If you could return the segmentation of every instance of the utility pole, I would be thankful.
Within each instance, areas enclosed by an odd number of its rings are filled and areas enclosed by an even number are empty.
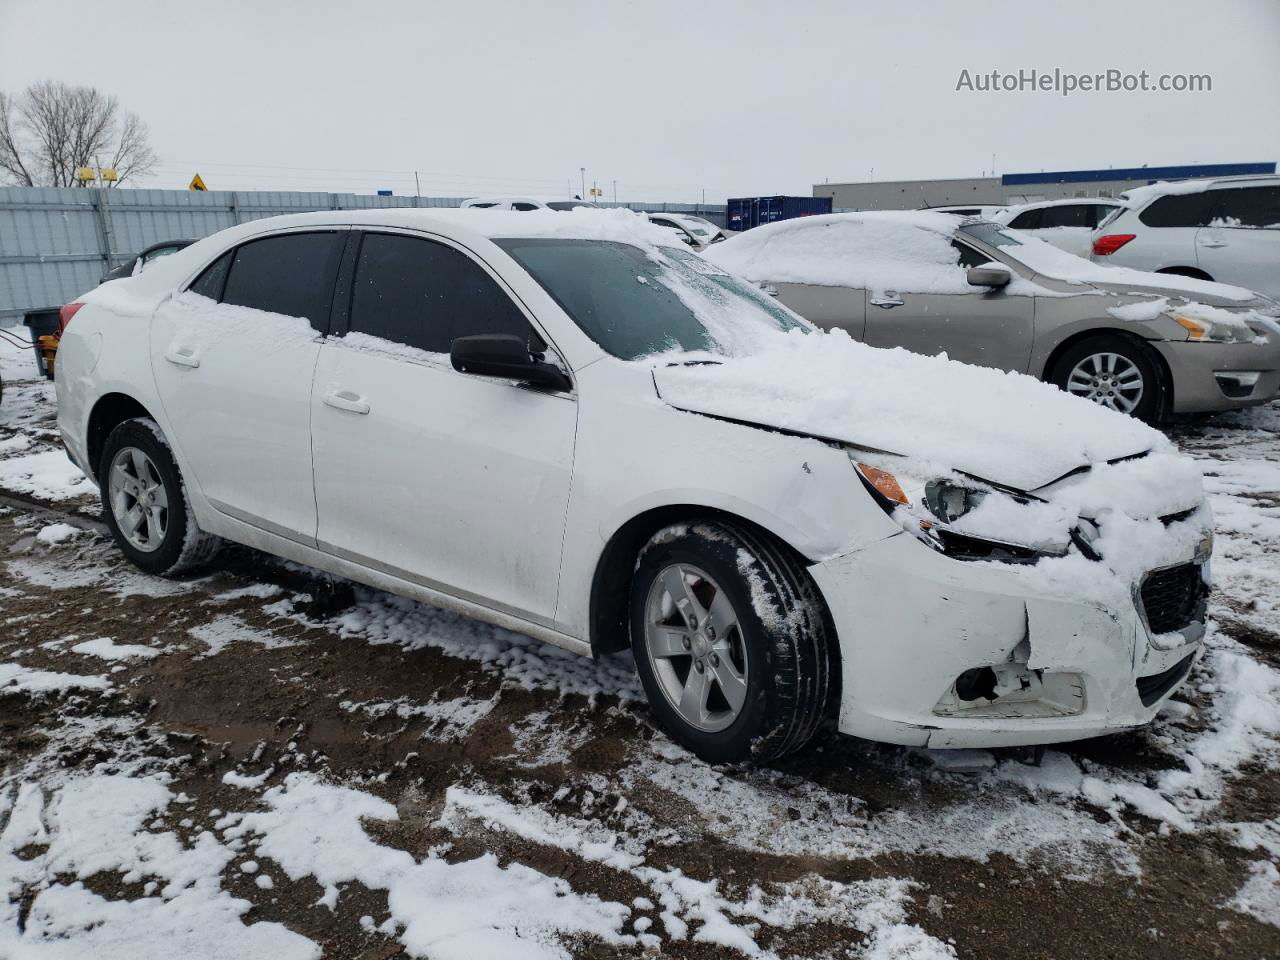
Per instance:
[[[585,199],[586,194],[585,181],[585,167],[580,167],[581,183],[581,191],[579,195],[579,199]]]
[[[415,186],[415,208],[420,206],[420,200],[421,194],[420,187],[420,183],[418,171],[414,170]]]
[[[617,201],[617,181],[615,178],[612,182],[613,201],[616,205]]]

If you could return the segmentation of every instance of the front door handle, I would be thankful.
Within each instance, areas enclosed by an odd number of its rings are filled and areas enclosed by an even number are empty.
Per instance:
[[[369,402],[359,395],[349,390],[331,391],[323,397],[323,402],[331,407],[361,415],[368,415],[371,408]]]
[[[164,355],[166,360],[177,365],[193,368],[198,368],[200,365],[200,360],[194,349],[189,347],[171,347]]]
[[[1207,238],[1199,241],[1199,245],[1206,248],[1219,248],[1228,246],[1227,242],[1216,238]]]
[[[895,307],[903,305],[904,301],[892,295],[888,295],[890,296],[873,298],[869,302],[873,305],[885,309],[891,309]]]

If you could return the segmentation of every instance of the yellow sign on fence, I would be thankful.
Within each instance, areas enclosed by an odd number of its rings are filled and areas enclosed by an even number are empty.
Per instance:
[[[199,173],[196,173],[189,184],[189,191],[206,191],[207,188]]]

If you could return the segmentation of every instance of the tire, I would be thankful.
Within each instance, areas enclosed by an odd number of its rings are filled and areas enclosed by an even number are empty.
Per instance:
[[[657,722],[673,739],[707,762],[769,761],[801,748],[811,739],[825,715],[832,691],[833,636],[819,592],[802,566],[769,538],[739,525],[710,520],[669,526],[655,534],[640,551],[630,591],[630,637],[638,672]],[[682,711],[679,704],[700,701],[706,711]],[[679,605],[672,602],[673,591],[685,593]]]
[[[162,576],[173,576],[196,569],[212,560],[221,545],[220,539],[199,529],[186,495],[185,487],[170,448],[157,424],[149,418],[136,418],[120,422],[107,437],[99,463],[98,476],[106,522],[119,548],[134,565],[149,573]],[[144,518],[133,532],[126,530],[130,517]],[[112,475],[117,464],[123,472],[114,481]]]
[[[1121,335],[1102,334],[1090,337],[1072,345],[1056,361],[1050,379],[1059,388],[1149,423],[1159,422],[1166,406],[1159,358],[1144,344]],[[1141,392],[1133,393],[1131,375],[1137,376]]]

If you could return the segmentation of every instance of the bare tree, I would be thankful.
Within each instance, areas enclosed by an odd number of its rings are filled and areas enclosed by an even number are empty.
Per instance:
[[[82,186],[76,175],[79,168],[105,162],[117,171],[116,185],[151,172],[157,159],[150,147],[147,126],[134,112],[122,112],[116,98],[90,87],[69,85],[58,81],[46,81],[32,85],[15,98],[0,91],[0,178],[25,186]]]

